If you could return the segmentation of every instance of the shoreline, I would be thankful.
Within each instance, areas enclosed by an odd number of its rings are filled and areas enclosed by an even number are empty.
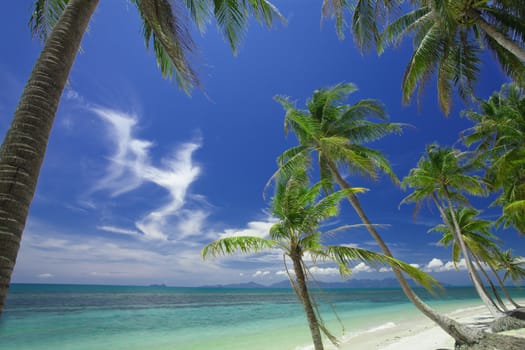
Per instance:
[[[355,349],[364,350],[405,350],[409,349],[428,350],[454,350],[454,339],[429,319],[422,314],[418,312],[418,314],[409,317],[405,320],[399,323],[389,322],[385,314],[385,323],[382,325],[359,334],[343,337],[339,350],[351,350]],[[457,309],[449,312],[445,312],[446,315],[462,323],[468,324],[480,328],[488,328],[488,324],[494,319],[486,308],[481,303],[480,305]],[[520,337],[525,337],[525,328],[503,333]],[[337,349],[334,347],[327,347],[330,349]],[[523,300],[518,301],[523,303]]]

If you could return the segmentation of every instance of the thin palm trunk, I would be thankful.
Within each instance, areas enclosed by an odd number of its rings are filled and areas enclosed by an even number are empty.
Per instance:
[[[466,266],[470,277],[478,294],[486,306],[494,317],[501,317],[503,315],[492,299],[488,294],[483,284],[479,275],[473,265],[466,245],[463,239],[462,233],[457,220],[452,202],[445,187],[446,197],[448,208],[451,214],[454,228],[452,231],[454,237],[458,243],[461,251],[465,260]],[[444,221],[448,221],[443,209],[436,200],[436,198],[434,198],[436,204]]]
[[[515,302],[513,298],[510,295],[507,289],[506,288],[504,283],[497,272],[491,264],[488,264],[490,268],[492,273],[495,277],[501,289],[505,296],[515,308],[521,308],[521,306]]]
[[[491,290],[499,306],[499,309],[505,313],[509,311],[507,307],[503,301],[492,280],[488,274],[483,267],[480,260],[479,256],[471,251],[474,262],[476,265],[478,270],[482,273],[490,287]]]
[[[460,344],[475,344],[484,336],[479,330],[467,327],[446,316],[440,314],[433,309],[420,299],[409,285],[406,279],[400,270],[393,266],[392,269],[403,291],[409,300],[414,304],[416,308],[440,327]],[[364,212],[356,196],[352,194],[347,197],[352,206],[371,235],[379,246],[384,255],[391,257],[393,256],[389,249]],[[340,187],[344,189],[350,188],[350,186],[341,176],[335,164],[331,161],[327,160],[330,170]]]
[[[305,311],[311,334],[314,345],[315,350],[324,350],[319,324],[316,316],[314,310],[308,291],[305,277],[303,267],[302,260],[299,253],[291,253],[291,257],[296,277],[297,285],[297,293],[303,305]]]
[[[486,34],[492,38],[500,45],[517,57],[520,61],[525,62],[525,50],[517,45],[514,41],[510,40],[506,37],[494,27],[484,20],[477,12],[473,12],[472,14],[476,22],[479,26]]]
[[[50,133],[61,96],[84,33],[99,0],[70,0],[63,14],[45,44],[22,94],[11,124],[0,150],[0,313],[2,312],[16,260],[31,201],[34,195],[40,170],[44,157]]]

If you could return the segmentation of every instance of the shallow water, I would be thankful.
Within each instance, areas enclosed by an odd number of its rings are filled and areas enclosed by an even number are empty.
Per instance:
[[[174,349],[205,349],[252,350],[275,349],[292,350],[306,348],[310,343],[310,336],[302,307],[297,301],[293,292],[286,289],[242,289],[100,286],[64,285],[13,285],[9,294],[5,312],[0,323],[0,349],[34,350],[53,349],[84,350],[91,349],[149,349],[153,350]],[[398,323],[418,312],[398,289],[335,289],[316,294],[324,320],[338,337],[344,334],[331,309],[330,304],[336,309],[344,325],[346,337],[365,332],[372,332]],[[472,288],[450,288],[436,298],[421,290],[421,296],[439,311],[446,312],[459,308],[481,304]],[[521,298],[525,298],[525,291],[514,289],[512,293]]]

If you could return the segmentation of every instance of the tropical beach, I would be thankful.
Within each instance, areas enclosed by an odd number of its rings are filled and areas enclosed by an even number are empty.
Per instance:
[[[23,350],[173,349],[204,350],[323,350],[328,349],[525,350],[525,293],[525,25],[525,0],[472,1],[468,0],[318,0],[21,0],[6,2],[0,20],[0,130],[3,137],[0,149],[0,348]]]

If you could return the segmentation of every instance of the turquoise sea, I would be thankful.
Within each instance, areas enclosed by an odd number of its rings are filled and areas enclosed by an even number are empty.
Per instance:
[[[287,289],[241,289],[118,286],[16,284],[11,287],[5,311],[0,322],[0,349],[33,350],[65,349],[70,350],[120,349],[133,350],[189,349],[260,350],[264,349],[285,350],[307,349],[311,341],[304,314],[292,291]],[[418,312],[398,289],[329,289],[317,294],[325,320],[336,335],[342,336],[342,330],[331,310],[330,304],[337,310],[344,325],[346,337],[391,326]],[[422,297],[440,311],[445,312],[481,304],[472,288],[448,288],[436,298],[421,290]],[[512,293],[521,299],[525,297],[525,289],[512,289]]]

